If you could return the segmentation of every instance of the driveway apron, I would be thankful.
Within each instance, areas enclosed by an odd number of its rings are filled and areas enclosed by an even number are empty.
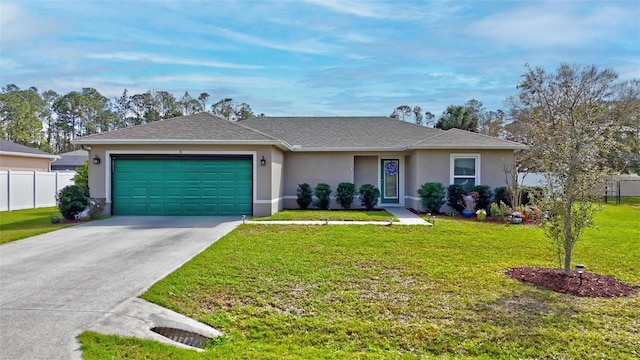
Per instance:
[[[139,295],[154,283],[169,274],[240,224],[238,218],[208,217],[113,217],[14,242],[0,246],[0,359],[80,359],[81,355],[76,336],[127,299]]]

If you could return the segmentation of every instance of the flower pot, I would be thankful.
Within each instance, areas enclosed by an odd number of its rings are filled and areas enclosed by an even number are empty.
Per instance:
[[[466,218],[469,218],[473,216],[474,212],[469,210],[466,210],[466,209],[462,211],[462,216]]]
[[[523,220],[521,217],[512,217],[512,223],[515,224],[521,224]]]

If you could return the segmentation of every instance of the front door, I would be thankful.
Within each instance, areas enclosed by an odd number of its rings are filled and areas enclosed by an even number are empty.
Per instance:
[[[400,163],[399,159],[381,159],[381,203],[386,204],[399,204],[399,179],[400,169],[399,167]]]

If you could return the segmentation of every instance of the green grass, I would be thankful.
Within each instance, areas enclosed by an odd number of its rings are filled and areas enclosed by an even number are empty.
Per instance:
[[[61,217],[61,215],[56,207],[43,208],[20,210],[0,213],[0,244],[9,242],[49,232],[57,230],[66,227],[74,225],[75,224],[51,224],[51,218],[55,216]]]
[[[486,359],[548,358],[578,359],[599,358],[631,359],[638,357],[640,348],[640,296],[610,299],[573,297],[526,285],[507,278],[503,273],[508,268],[522,266],[558,267],[542,229],[533,226],[486,223],[439,218],[435,227],[411,226],[311,226],[243,225],[148,290],[143,298],[193,317],[223,331],[227,340],[200,353],[135,339],[89,333],[80,336],[85,359],[137,358],[154,359],[257,359],[332,358],[365,359],[469,358]],[[588,229],[574,250],[574,262],[586,263],[588,270],[614,276],[635,286],[640,286],[640,244],[639,237],[640,209],[627,205],[608,205],[596,217],[599,228]]]
[[[390,213],[385,210],[370,211],[358,210],[288,210],[283,210],[271,216],[265,217],[255,217],[251,220],[264,221],[270,221],[274,220],[281,221],[298,221],[302,220],[313,221],[322,221],[328,218],[333,221],[389,221],[390,218],[394,218],[394,221],[399,220]]]
[[[621,197],[620,200],[622,201],[620,201],[622,205],[627,205],[635,207],[640,208],[640,197]],[[609,203],[614,203],[615,205],[616,198],[611,198],[613,199],[609,199]]]

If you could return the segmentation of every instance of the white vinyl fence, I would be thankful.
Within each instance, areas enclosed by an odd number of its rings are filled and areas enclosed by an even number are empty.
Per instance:
[[[48,172],[0,170],[0,211],[6,211],[35,208],[56,206],[56,195],[58,191],[67,186],[75,184],[72,180],[76,173],[76,171]]]

